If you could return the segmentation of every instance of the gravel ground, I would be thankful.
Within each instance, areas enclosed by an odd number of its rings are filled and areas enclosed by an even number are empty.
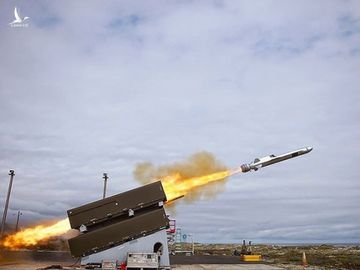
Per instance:
[[[272,266],[261,264],[238,264],[234,265],[226,264],[197,264],[193,265],[176,265],[172,266],[172,269],[179,270],[240,270],[244,269],[249,270],[284,270],[284,268],[280,268]]]
[[[252,264],[248,265],[244,264],[237,265],[223,264],[196,264],[192,265],[173,265],[171,269],[180,270],[285,270],[282,268],[266,265],[260,264]],[[33,270],[55,264],[65,265],[58,262],[28,262],[26,263],[18,263],[14,264],[0,265],[0,270]]]
[[[43,261],[44,262],[25,261],[27,262],[8,263],[6,263],[0,264],[0,269],[3,270],[35,270],[39,268],[43,268],[52,265],[58,265],[67,266],[70,264],[62,262],[47,261],[49,262]]]

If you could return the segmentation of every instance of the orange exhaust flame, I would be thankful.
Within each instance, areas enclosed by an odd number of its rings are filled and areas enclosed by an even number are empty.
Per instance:
[[[34,247],[40,243],[48,240],[53,237],[60,236],[64,234],[70,230],[70,225],[67,218],[48,226],[44,225],[40,225],[28,228],[14,234],[7,236],[1,244],[4,247],[10,249],[16,249]],[[241,172],[240,168],[235,170],[226,170],[202,176],[183,179],[179,173],[161,178],[161,181],[166,194],[168,203],[171,204],[177,199],[184,196],[193,190],[206,184],[224,179],[234,174]]]
[[[59,236],[65,233],[70,229],[70,225],[68,219],[63,219],[50,226],[43,225],[39,225],[34,227],[28,228],[14,234],[7,236],[1,244],[6,248],[13,249],[17,249],[27,247],[35,246],[41,242],[47,240],[52,237]]]
[[[164,177],[161,180],[164,189],[167,197],[167,200],[170,201],[182,196],[186,196],[190,191],[197,188],[216,181],[222,180],[234,174],[241,172],[241,169],[236,169],[234,170],[229,170],[218,172],[212,174],[201,176],[183,179],[179,173],[172,175]]]

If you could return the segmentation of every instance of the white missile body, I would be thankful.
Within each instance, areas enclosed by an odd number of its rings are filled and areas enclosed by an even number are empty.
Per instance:
[[[252,170],[256,171],[261,168],[289,159],[302,155],[309,153],[314,148],[310,147],[306,147],[301,149],[283,154],[278,156],[273,155],[266,156],[262,158],[256,158],[252,163],[248,164],[244,164],[240,166],[242,172],[247,172]]]

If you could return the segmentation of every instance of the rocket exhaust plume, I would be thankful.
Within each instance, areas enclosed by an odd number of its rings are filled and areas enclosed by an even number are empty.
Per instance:
[[[56,237],[64,234],[70,230],[70,226],[67,218],[57,222],[54,224],[48,226],[46,225],[39,225],[25,229],[14,234],[8,236],[3,240],[2,245],[3,247],[11,249],[17,249],[26,247],[30,247],[38,245],[38,244],[48,240],[53,237]]]
[[[184,197],[185,200],[189,201],[213,196],[221,191],[224,181],[220,181],[225,179],[233,174],[241,172],[241,168],[234,170],[229,170],[209,152],[200,152],[192,155],[186,160],[168,165],[156,166],[147,162],[138,164],[133,172],[134,178],[142,184],[147,184],[153,181],[161,180],[167,199],[167,204],[172,205],[178,199]],[[50,225],[40,225],[28,228],[14,234],[8,236],[2,241],[1,245],[6,248],[11,249],[30,248],[45,242],[51,238],[63,235],[70,230],[70,225],[67,218]]]
[[[225,181],[221,181],[234,174],[242,171],[240,169],[234,170],[230,170],[214,157],[211,153],[203,151],[192,155],[182,162],[177,162],[167,165],[154,166],[151,162],[138,163],[133,173],[136,180],[143,184],[146,184],[155,181],[161,180],[164,189],[168,200],[171,201],[178,197],[185,196],[185,200],[189,201],[213,196],[222,191]]]

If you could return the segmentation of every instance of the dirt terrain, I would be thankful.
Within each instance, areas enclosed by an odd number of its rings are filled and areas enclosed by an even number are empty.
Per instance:
[[[171,256],[171,264],[177,269],[288,269],[297,270],[304,269],[302,262],[302,255],[305,251],[309,266],[305,269],[323,270],[322,269],[360,269],[360,246],[340,245],[320,245],[298,246],[262,245],[255,245],[251,247],[254,254],[261,254],[263,258],[262,264],[245,264],[241,262],[238,256],[234,256],[234,250],[241,251],[241,245],[235,244],[195,244],[195,255],[191,256],[181,255]],[[38,250],[34,251],[10,251],[0,250],[0,270],[11,270],[34,269],[53,264],[60,264],[64,266],[72,265],[76,262],[67,251],[42,251]]]
[[[252,250],[253,254],[261,254],[264,262],[268,264],[284,267],[290,269],[295,269],[298,265],[302,270],[302,258],[303,252],[305,252],[308,264],[313,267],[322,267],[317,269],[360,269],[360,245],[303,245],[297,246],[275,245],[253,245]],[[235,250],[241,251],[241,245],[237,244],[195,244],[195,255],[200,255],[215,256],[219,255],[226,256],[232,256]],[[189,247],[183,247],[189,250]]]

